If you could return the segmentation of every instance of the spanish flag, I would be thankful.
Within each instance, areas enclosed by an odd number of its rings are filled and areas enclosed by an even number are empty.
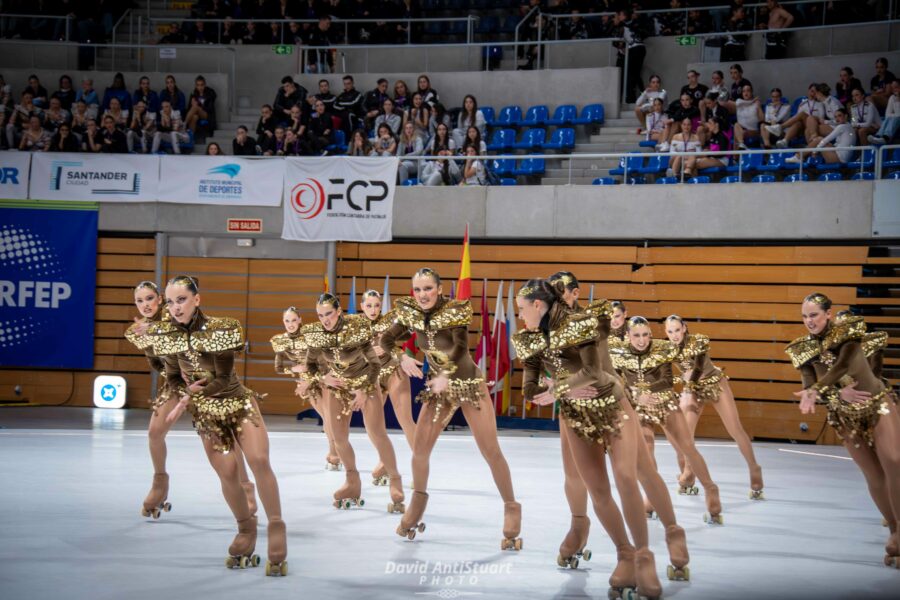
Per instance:
[[[326,293],[330,292],[330,288],[329,279],[327,274],[326,273],[323,277],[324,281],[324,293]]]
[[[457,284],[455,298],[461,300],[467,300],[471,298],[471,274],[468,223],[466,226],[459,278]]]

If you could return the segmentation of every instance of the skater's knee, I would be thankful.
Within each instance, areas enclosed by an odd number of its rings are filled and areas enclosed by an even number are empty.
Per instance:
[[[481,453],[484,458],[488,463],[492,464],[496,461],[503,460],[502,452],[498,444],[490,444],[481,448]]]
[[[247,463],[254,474],[257,474],[271,469],[269,458],[266,454],[256,455],[252,455],[247,454],[246,459]]]

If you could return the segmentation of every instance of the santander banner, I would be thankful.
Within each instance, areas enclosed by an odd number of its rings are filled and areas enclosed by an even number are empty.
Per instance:
[[[32,154],[32,161],[30,177],[30,199],[123,202],[153,202],[157,200],[159,177],[159,157],[121,154],[104,154],[36,152]]]
[[[285,159],[284,194],[283,203],[284,219],[282,239],[302,241],[342,241],[383,242],[391,240],[393,201],[399,160],[395,157],[306,157]]]

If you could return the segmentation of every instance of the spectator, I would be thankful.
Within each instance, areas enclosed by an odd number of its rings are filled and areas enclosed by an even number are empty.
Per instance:
[[[429,126],[431,115],[430,108],[424,104],[422,96],[419,92],[415,92],[412,97],[412,106],[409,108],[404,116],[404,122],[412,123],[414,127],[416,135],[422,138],[423,140],[429,138]]]
[[[376,88],[365,95],[363,106],[365,113],[366,122],[367,126],[374,122],[375,118],[380,114],[385,99],[390,98],[387,94],[388,80],[380,77],[377,82]]]
[[[234,22],[231,17],[226,17],[223,24],[219,39],[221,44],[229,45],[242,44],[243,42],[244,29],[241,24]]]
[[[133,94],[132,101],[132,105],[136,105],[138,101],[142,101],[147,111],[156,114],[159,110],[159,97],[157,93],[150,88],[150,79],[146,76],[142,76],[139,81],[139,87]]]
[[[26,88],[21,95],[21,100],[19,104],[15,105],[14,109],[6,124],[6,135],[9,148],[17,148],[20,135],[22,131],[29,123],[32,116],[36,116],[40,119],[43,111],[33,103],[33,93],[30,88]]]
[[[840,71],[839,81],[837,82],[835,90],[835,95],[842,106],[847,107],[852,100],[851,94],[853,89],[859,89],[864,91],[861,81],[855,77],[852,68],[848,67],[844,67]]]
[[[165,100],[161,102],[161,110],[158,119],[157,126],[157,130],[153,137],[152,148],[154,154],[158,153],[164,137],[168,137],[174,154],[180,154],[181,150],[180,145],[189,141],[189,135],[186,133],[184,124],[180,113],[172,108],[172,104]]]
[[[621,28],[625,46],[618,51],[617,66],[623,69],[627,62],[627,71],[624,75],[626,98],[626,103],[635,102],[634,90],[643,90],[644,86],[641,77],[641,72],[646,54],[646,48],[643,42],[644,33],[639,26],[637,16],[633,11],[630,15],[626,9],[619,9],[615,16],[615,24]]]
[[[308,118],[301,109],[300,105],[295,105],[290,109],[289,120],[286,126],[287,130],[293,132],[299,139],[303,139],[306,134],[306,123]]]
[[[760,123],[764,121],[764,115],[759,98],[754,95],[752,85],[745,85],[742,91],[742,97],[736,101],[736,122],[734,128],[734,135],[736,147],[741,150],[747,150],[746,141],[760,137]]]
[[[98,125],[96,119],[88,119],[82,142],[82,152],[98,153],[102,151],[103,146],[103,142],[101,130]]]
[[[394,87],[394,94],[393,99],[396,109],[402,112],[406,110],[410,105],[411,100],[409,90],[407,84],[402,80],[396,80]]]
[[[724,73],[720,70],[714,70],[711,76],[711,84],[708,91],[715,93],[718,95],[724,95],[723,100],[727,100],[729,95],[729,91],[724,81]]]
[[[126,133],[126,141],[129,152],[134,152],[135,145],[135,141],[140,141],[140,153],[147,153],[152,142],[155,133],[157,114],[153,112],[148,111],[147,106],[143,100],[138,100],[134,103],[133,112]]]
[[[96,117],[96,113],[88,107],[84,100],[80,100],[75,103],[72,114],[71,123],[71,131],[80,137],[86,130],[87,121]]]
[[[126,88],[123,74],[120,72],[115,74],[113,81],[111,86],[106,88],[101,107],[105,113],[110,107],[110,103],[113,98],[118,99],[122,110],[126,111],[130,111],[132,98]]]
[[[357,129],[352,133],[347,153],[350,156],[369,156],[372,154],[373,150],[365,131],[361,129]]]
[[[308,96],[306,99],[311,108],[314,104],[315,100],[320,100],[325,104],[327,112],[334,113],[334,105],[337,98],[330,91],[330,85],[327,79],[321,79],[318,83],[319,92],[313,96]]]
[[[418,23],[406,21],[408,22],[395,23],[397,35],[397,43],[417,43],[420,37],[419,33],[420,27]],[[402,0],[398,5],[398,9],[394,15],[396,18],[409,19],[414,19],[421,18],[422,14],[417,1],[411,0]]]
[[[324,15],[319,18],[317,26],[310,31],[307,40],[307,44],[311,47],[317,49],[307,53],[307,72],[324,74],[333,72],[334,62],[333,52],[328,47],[335,45],[337,41],[336,37],[331,30],[331,17],[328,15]]]
[[[275,129],[278,124],[274,116],[273,110],[270,105],[266,104],[261,107],[260,116],[255,131],[257,140],[261,147],[266,144],[274,135]]]
[[[393,100],[389,97],[385,97],[381,111],[375,119],[374,126],[377,130],[381,124],[387,124],[391,130],[391,133],[395,136],[400,132],[402,125],[402,117],[394,112],[394,105]]]
[[[426,162],[423,168],[422,176],[419,178],[422,185],[433,186],[453,186],[458,185],[462,179],[460,171],[456,161],[451,158],[452,151],[446,147],[441,149],[437,154],[442,158]]]
[[[123,131],[128,124],[129,111],[122,109],[121,105],[117,97],[111,97],[109,108],[104,113],[104,128],[105,126],[105,117],[110,115],[113,119],[116,127]]]
[[[75,100],[76,102],[84,100],[88,107],[93,107],[96,109],[99,105],[99,98],[93,87],[93,80],[89,78],[84,78],[81,85],[81,89],[77,92]]]
[[[850,115],[850,122],[857,134],[858,143],[863,145],[870,135],[874,135],[879,129],[881,125],[881,119],[877,109],[873,103],[866,96],[862,89],[858,88],[854,88],[852,92],[852,105],[849,109]]]
[[[261,34],[256,27],[256,23],[251,21],[246,24],[243,30],[241,38],[238,43],[245,45],[253,45],[262,43]]]
[[[688,83],[681,88],[680,95],[687,94],[691,96],[693,106],[699,108],[701,103],[705,97],[709,88],[703,84],[698,82],[700,74],[695,70],[691,70],[687,72]]]
[[[76,99],[76,93],[73,88],[71,76],[63,75],[59,79],[59,88],[51,97],[51,101],[54,97],[60,101],[61,108],[71,113],[72,106]]]
[[[431,115],[429,121],[429,131],[430,135],[434,135],[436,129],[439,124],[445,124],[449,132],[452,127],[452,122],[443,105],[439,103],[434,103],[431,108]]]
[[[479,132],[479,137],[483,137],[485,130],[485,119],[482,111],[478,109],[477,100],[473,95],[466,95],[463,102],[463,106],[457,120],[457,127],[453,130],[452,134],[458,146],[462,146],[467,130],[471,127],[475,127]]]
[[[896,78],[892,72],[888,70],[888,62],[886,58],[882,57],[876,60],[875,67],[875,76],[871,79],[870,86],[871,91],[870,98],[880,112],[884,112],[892,94],[892,88],[891,84]]]
[[[717,118],[711,117],[705,124],[706,140],[702,145],[702,149],[712,152],[727,151],[729,148],[729,138],[722,132],[726,122]],[[685,157],[685,165],[686,172],[695,173],[702,169],[724,167],[728,165],[728,158],[724,155],[712,155],[710,156],[689,156]]]
[[[38,107],[42,109],[48,107],[48,94],[46,89],[41,84],[37,76],[33,74],[29,76],[28,81],[27,90],[31,91],[33,98],[33,103]]]
[[[853,151],[845,148],[853,147],[856,142],[856,133],[848,121],[847,111],[841,107],[834,112],[835,126],[825,137],[814,135],[809,139],[808,148],[835,148],[835,151],[826,151],[820,153],[825,163],[845,163],[852,159]],[[804,159],[799,153],[786,159],[785,163],[798,164]]]
[[[421,136],[417,134],[416,129],[412,121],[405,121],[398,145],[397,154],[401,159],[399,166],[399,175],[400,183],[416,176],[418,172],[418,161],[411,158],[421,156],[424,151],[424,145]]]
[[[474,126],[470,126],[466,131],[466,135],[461,146],[465,152],[466,147],[470,146],[474,147],[479,155],[486,155],[487,151],[486,144],[483,140],[479,129]]]
[[[309,143],[311,151],[315,154],[327,153],[327,147],[334,143],[334,137],[333,132],[334,126],[332,115],[326,111],[325,103],[317,99],[314,106],[314,111],[309,120],[307,127],[309,134]]]
[[[654,74],[649,78],[649,85],[641,94],[637,99],[635,103],[635,116],[642,127],[646,121],[646,116],[653,108],[653,101],[658,98],[665,104],[667,97],[667,91],[661,87],[661,78]]]
[[[564,39],[575,40],[582,40],[591,38],[591,31],[590,26],[581,15],[579,10],[573,9],[570,19],[563,25],[561,35]]]
[[[449,127],[444,123],[440,123],[437,127],[435,133],[427,146],[427,154],[433,156],[437,156],[441,150],[448,150],[452,152],[456,150],[456,145],[449,132]]]
[[[835,115],[837,110],[843,108],[838,99],[830,95],[830,88],[827,84],[821,83],[816,86],[816,95],[817,99],[824,107],[824,115],[820,116],[812,115],[807,118],[806,125],[806,133],[805,135],[807,142],[815,137],[826,137],[831,133],[837,121]]]
[[[43,151],[48,149],[51,138],[49,133],[43,128],[40,117],[36,115],[32,115],[29,119],[27,127],[23,128],[20,141],[18,147],[19,151]]]
[[[730,107],[731,111],[734,112],[736,108],[734,104],[737,100],[741,98],[743,94],[743,89],[748,85],[752,86],[751,82],[743,77],[743,69],[740,64],[735,63],[729,69],[732,82],[730,88],[729,97],[731,102]]]
[[[670,166],[667,171],[667,176],[693,177],[695,173],[692,169],[688,169],[682,153],[689,152],[696,152],[702,149],[698,136],[692,133],[692,121],[689,117],[678,121],[679,132],[674,135],[670,143],[672,157],[670,162]]]
[[[69,124],[63,123],[52,137],[47,151],[58,152],[80,152],[80,143],[73,133]]]
[[[198,44],[212,44],[217,42],[217,35],[208,33],[206,29],[204,21],[196,21],[194,24],[193,30],[190,36],[189,43]]]
[[[768,18],[767,29],[772,30],[789,29],[793,23],[794,17],[792,14],[782,7],[778,0],[767,0]],[[786,58],[787,48],[788,33],[769,32],[765,34],[766,49],[765,54],[766,60],[779,59]]]
[[[233,155],[238,156],[254,156],[258,154],[256,140],[248,135],[248,128],[242,125],[237,128],[236,135],[232,143]]]
[[[439,102],[438,92],[431,87],[430,79],[427,75],[423,74],[417,78],[417,91],[422,97],[423,104],[431,106]]]
[[[655,141],[659,145],[667,141],[667,130],[669,121],[664,112],[663,100],[659,97],[653,99],[652,104],[652,111],[647,114],[643,129],[646,132],[647,140]]]
[[[669,11],[663,12],[657,15],[656,19],[657,25],[657,35],[666,36],[676,36],[685,34],[686,16],[685,11],[681,10],[683,7],[681,0],[670,0],[669,5]]]
[[[467,145],[465,149],[466,160],[462,170],[462,180],[459,185],[487,185],[488,183],[484,164],[481,159],[475,158],[479,153],[475,146],[471,145]]]
[[[868,142],[874,144],[883,144],[892,141],[900,125],[900,80],[894,79],[891,83],[892,94],[888,101],[882,125],[876,134],[868,137]]]
[[[278,122],[286,122],[289,120],[290,110],[293,106],[298,105],[302,108],[308,94],[306,89],[296,84],[291,76],[284,76],[281,81],[281,85],[276,95],[273,105],[273,111]]]
[[[280,125],[275,128],[273,136],[265,141],[262,146],[262,152],[264,156],[283,156],[285,149],[285,128]]]
[[[100,132],[100,140],[101,144],[100,149],[100,153],[111,153],[122,154],[127,153],[127,142],[125,134],[118,128],[113,117],[108,114],[103,117],[103,127]]]
[[[770,94],[770,102],[765,106],[764,121],[764,125],[760,132],[764,148],[770,149],[774,146],[774,142],[780,137],[783,131],[783,125],[788,119],[790,115],[790,106],[783,102],[783,96],[780,88],[773,88]]]
[[[184,119],[185,126],[199,137],[203,138],[215,131],[217,124],[215,103],[217,98],[215,90],[207,85],[205,79],[202,75],[198,75],[195,80],[195,87],[189,99],[190,107]],[[201,121],[207,121],[200,130]]]
[[[672,102],[666,111],[669,121],[665,140],[661,143],[658,149],[661,153],[669,150],[669,145],[680,130],[682,122],[686,119],[692,121],[692,131],[694,122],[699,123],[699,110],[692,105],[691,98],[688,94],[680,95],[679,100]]]
[[[697,8],[692,8],[688,11],[687,18],[687,26],[685,32],[688,35],[696,35],[713,32],[715,29],[709,14],[708,10],[701,10]]]
[[[352,76],[347,75],[342,78],[343,87],[343,91],[336,99],[334,103],[335,113],[342,121],[342,127],[348,136],[355,129],[363,115],[363,96],[354,88],[354,80]]]
[[[159,93],[159,97],[160,107],[163,101],[168,101],[171,105],[172,109],[180,114],[184,113],[187,107],[184,93],[177,87],[175,78],[171,75],[167,75],[165,79],[165,89]]]
[[[792,140],[796,138],[799,134],[806,127],[807,119],[811,116],[824,117],[825,113],[825,107],[818,99],[817,88],[818,84],[812,82],[808,88],[808,92],[806,97],[802,98],[795,115],[787,120],[782,126],[784,133],[784,138],[775,143],[777,148],[786,148]]]
[[[43,111],[42,118],[43,127],[48,130],[51,135],[55,133],[59,126],[64,123],[68,123],[71,119],[69,112],[65,110],[61,107],[61,103],[58,98],[54,97],[50,99],[48,110]]]
[[[741,61],[746,59],[745,51],[748,35],[741,35],[738,33],[752,30],[752,24],[746,16],[744,6],[733,6],[730,18],[725,25],[724,29],[728,34],[722,47],[720,60],[723,62]]]
[[[0,113],[11,113],[14,108],[14,104],[12,90],[12,86],[6,83],[2,75],[0,75]]]
[[[377,127],[377,133],[375,143],[373,144],[374,154],[378,156],[395,156],[397,152],[397,140],[391,127],[386,123],[382,122]]]
[[[183,44],[186,42],[186,38],[181,31],[178,23],[173,22],[169,26],[168,32],[157,42],[161,45],[174,45]]]

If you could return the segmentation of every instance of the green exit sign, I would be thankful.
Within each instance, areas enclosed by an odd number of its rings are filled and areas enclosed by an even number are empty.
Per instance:
[[[277,55],[291,55],[293,52],[293,45],[287,45],[281,44],[283,45],[277,45],[273,46],[273,52]]]
[[[693,46],[697,45],[697,38],[694,36],[677,36],[675,39],[677,45],[682,46]]]

